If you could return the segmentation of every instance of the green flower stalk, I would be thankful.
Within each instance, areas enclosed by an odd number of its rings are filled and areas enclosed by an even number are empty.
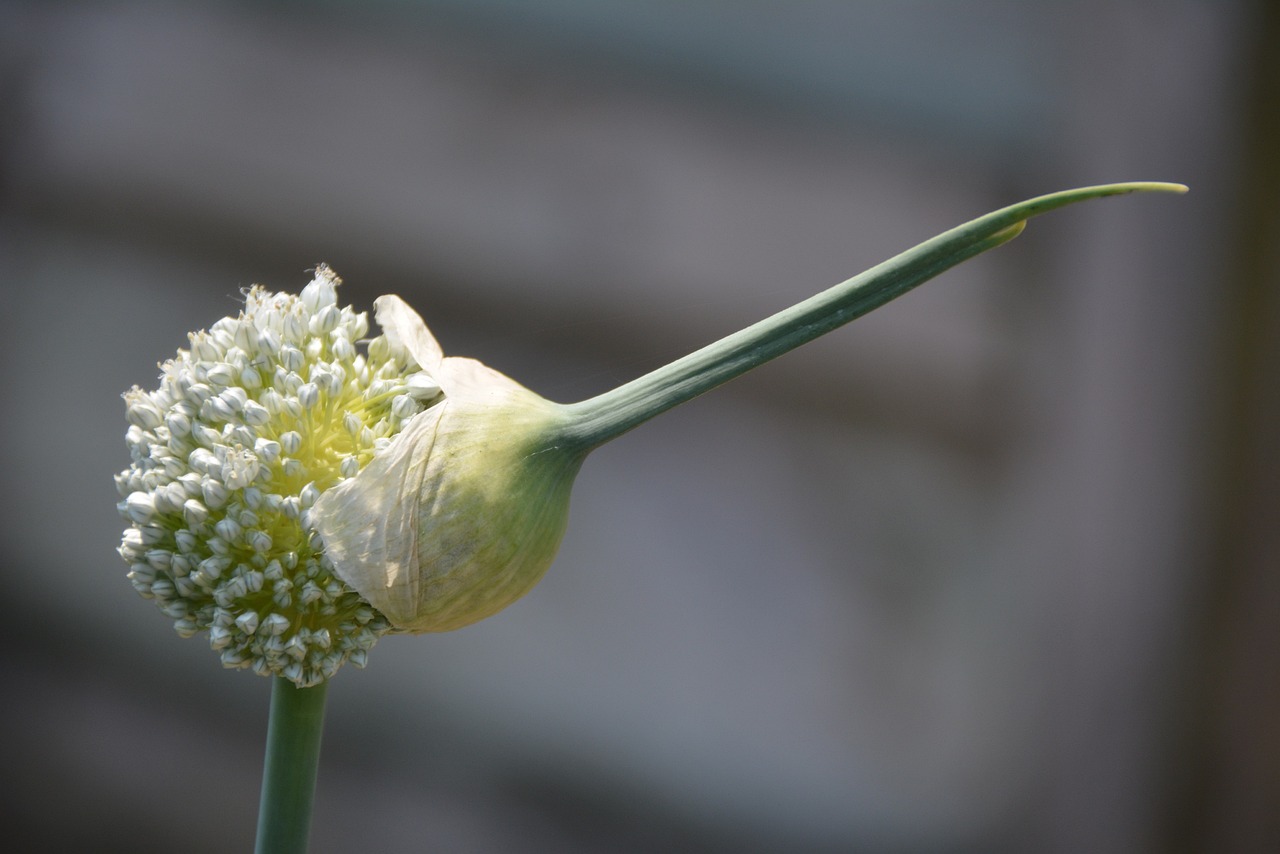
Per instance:
[[[302,688],[322,684],[347,661],[362,667],[373,644],[384,633],[454,630],[498,612],[531,589],[550,566],[565,530],[572,482],[589,451],[647,420],[871,310],[966,259],[1013,239],[1031,216],[1086,199],[1140,191],[1184,192],[1180,184],[1132,183],[1083,188],[1031,199],[973,220],[793,307],[608,393],[574,404],[552,403],[478,361],[445,356],[420,317],[396,295],[375,301],[375,319],[383,332],[359,351],[369,327],[366,315],[337,305],[338,278],[324,265],[298,296],[251,288],[242,313],[189,336],[191,345],[163,364],[160,388],[126,392],[131,465],[116,478],[122,514],[130,523],[120,548],[136,590],[154,601],[183,637],[206,630],[224,665],[282,677]]]

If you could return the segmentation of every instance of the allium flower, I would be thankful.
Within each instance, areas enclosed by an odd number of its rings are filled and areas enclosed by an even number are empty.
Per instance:
[[[377,637],[389,631],[428,632],[456,629],[497,612],[530,590],[550,565],[564,531],[572,481],[590,450],[669,409],[880,306],[948,268],[1015,237],[1030,217],[1080,200],[1144,190],[1183,192],[1181,185],[1134,183],[1085,188],[1032,199],[975,219],[778,314],[605,394],[576,404],[553,404],[476,360],[445,357],[423,320],[397,296],[382,296],[374,305],[382,332],[361,355],[356,348],[368,330],[365,315],[336,305],[337,278],[323,265],[299,297],[250,289],[243,314],[191,335],[191,347],[164,364],[159,390],[126,392],[132,465],[117,477],[121,512],[131,523],[120,548],[138,592],[153,598],[183,636],[206,630],[225,665],[280,675],[303,687],[322,683],[346,661],[362,666]]]
[[[404,349],[379,336],[369,343],[367,356],[357,350],[368,329],[367,315],[337,305],[338,277],[322,265],[300,295],[270,293],[256,286],[246,293],[244,312],[189,336],[190,346],[163,364],[159,388],[148,393],[136,387],[125,393],[131,465],[116,477],[121,515],[130,522],[118,552],[130,564],[129,579],[142,596],[153,599],[183,637],[205,630],[225,666],[283,676],[302,687],[326,680],[346,661],[363,667],[369,648],[390,628],[386,618],[335,575],[307,512],[327,489],[359,473],[441,390]]]

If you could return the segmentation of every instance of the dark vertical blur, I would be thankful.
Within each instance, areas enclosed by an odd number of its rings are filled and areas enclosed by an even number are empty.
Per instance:
[[[1259,852],[1280,850],[1280,4],[1259,1],[1251,8],[1239,96],[1241,135],[1234,205],[1229,221],[1227,261],[1216,284],[1223,290],[1226,305],[1218,343],[1218,418],[1206,436],[1204,455],[1213,472],[1206,508],[1213,530],[1211,556],[1201,580],[1200,613],[1190,651],[1188,720],[1180,761],[1171,764],[1176,782],[1167,851]]]

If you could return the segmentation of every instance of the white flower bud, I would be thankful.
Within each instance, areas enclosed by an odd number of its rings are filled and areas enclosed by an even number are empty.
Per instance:
[[[308,370],[308,380],[323,389],[327,390],[329,386],[329,381],[332,374],[330,367],[326,363],[313,363]]]
[[[280,359],[280,363],[286,372],[295,373],[300,372],[305,367],[306,359],[302,351],[293,346],[285,346],[281,348]]]
[[[256,352],[258,336],[257,331],[251,323],[238,323],[233,333],[236,348],[248,355]]]
[[[350,340],[354,341],[358,341],[364,338],[369,331],[368,318],[366,312],[357,312],[351,311],[350,315],[343,321],[348,330]]]
[[[200,447],[193,450],[188,456],[188,464],[192,470],[193,477],[184,476],[180,478],[188,495],[194,496],[200,494],[202,478],[197,475],[204,475],[214,471],[220,471],[221,462],[209,447]]]
[[[240,387],[230,387],[221,392],[218,397],[225,402],[234,412],[241,412],[248,400],[248,395],[245,389]]]
[[[192,429],[191,436],[202,448],[211,449],[220,443],[221,435],[219,432],[203,424],[195,424]]]
[[[146,430],[152,430],[164,423],[164,417],[161,411],[145,392],[135,386],[123,396],[126,401],[126,416],[129,423]]]
[[[307,339],[308,327],[308,320],[299,306],[297,310],[292,310],[285,316],[283,326],[284,340],[290,344],[295,344],[303,342]]]
[[[156,570],[165,571],[170,571],[172,567],[172,562],[173,556],[172,552],[162,549],[151,549],[146,554],[146,561],[149,566]]]
[[[301,513],[299,497],[291,495],[282,497],[281,508],[281,512],[289,519],[297,520],[301,518]],[[297,461],[286,461],[286,465],[291,462],[298,462]]]
[[[319,490],[315,485],[313,481],[304,486],[299,495],[299,504],[302,509],[307,509],[314,505],[320,494]]]
[[[150,494],[141,492],[132,492],[125,501],[125,508],[128,517],[140,525],[148,522],[155,516],[155,508],[153,499]]]
[[[300,294],[299,299],[308,312],[313,314],[323,307],[334,305],[336,301],[336,286],[341,281],[326,265],[322,264],[317,266],[313,280],[304,287]]]
[[[131,567],[127,577],[131,580],[144,587],[149,589],[155,581],[157,577],[157,568],[149,563],[135,563]]]
[[[224,424],[221,445],[226,448],[224,455],[237,446],[251,446],[257,437],[254,431],[246,425]]]
[[[248,354],[238,346],[232,346],[227,352],[224,361],[232,366],[237,372],[241,371],[248,366],[250,360]]]
[[[213,594],[215,603],[224,608],[230,607],[238,600],[244,597],[247,591],[246,585],[241,577],[234,577],[222,583],[215,589]]]
[[[264,425],[270,421],[271,414],[266,407],[255,401],[249,401],[244,404],[243,413],[243,417],[246,424],[257,427]]]
[[[229,493],[227,488],[224,484],[208,478],[202,485],[202,492],[205,505],[212,510],[220,510],[225,506],[229,497]]]
[[[173,594],[172,599],[166,606],[161,608],[162,612],[174,619],[181,619],[186,618],[189,612],[185,602],[202,596],[204,592],[201,584],[197,583],[196,576],[190,575],[186,577],[175,578],[172,583]]]
[[[280,436],[280,443],[284,453],[288,456],[294,456],[300,451],[302,443],[302,436],[296,431],[287,431]]]
[[[348,362],[355,358],[356,354],[356,350],[353,344],[345,337],[336,337],[331,345],[331,349],[335,359],[344,362]]]
[[[223,650],[220,657],[223,666],[228,669],[241,669],[245,667],[250,657],[248,653],[245,649],[236,647]]]
[[[421,371],[409,376],[406,381],[406,393],[416,400],[425,402],[433,399],[441,394],[441,389],[438,383],[427,373]]]
[[[281,350],[281,342],[278,332],[270,328],[259,330],[257,345],[259,352],[269,357],[278,357]]]
[[[215,396],[206,401],[201,412],[201,417],[207,421],[225,422],[230,421],[236,417],[236,412],[232,405],[220,396]]]
[[[398,418],[406,421],[418,412],[418,403],[414,398],[406,394],[401,394],[393,398],[391,409],[393,415]]]
[[[207,370],[205,374],[207,382],[216,387],[225,387],[236,381],[238,372],[234,366],[225,362],[219,362],[211,365]]]
[[[149,449],[153,436],[138,425],[131,425],[126,432],[126,443],[135,461],[145,459],[149,454]]]
[[[283,410],[283,399],[279,392],[274,388],[269,388],[264,391],[259,400],[260,404],[273,416],[279,416]]]
[[[220,325],[223,321],[220,321],[210,328],[210,337],[214,344],[218,347],[225,353],[235,346],[233,337],[229,330],[229,325]],[[230,320],[228,317],[223,320]]]
[[[312,335],[326,335],[334,330],[338,325],[340,314],[339,310],[335,305],[331,304],[323,307],[310,319],[309,330]]]
[[[239,540],[243,532],[243,530],[237,521],[225,516],[214,525],[214,530],[218,536],[229,543],[234,543]]]
[[[254,452],[263,464],[270,466],[277,462],[281,456],[282,446],[280,442],[264,438],[259,438],[255,441],[254,448]]]
[[[175,542],[180,553],[187,555],[195,555],[200,546],[200,538],[195,534],[193,530],[181,529],[174,533]]]
[[[172,452],[171,448],[164,446],[157,446],[154,450],[163,451],[168,455],[162,458],[161,465],[165,476],[170,480],[175,480],[187,471],[187,468],[183,458],[186,454],[179,455]]]
[[[157,512],[164,515],[173,514],[181,512],[185,499],[185,490],[181,482],[172,482],[156,490],[153,494],[153,503]]]
[[[166,425],[170,431],[171,435],[177,437],[183,437],[190,434],[192,425],[189,417],[183,413],[174,411],[170,413],[166,418]]]
[[[215,555],[199,562],[198,574],[210,582],[219,578],[231,564],[231,557],[220,555]]]
[[[219,626],[212,626],[209,632],[209,639],[211,648],[215,650],[221,650],[226,648],[233,641],[233,633],[226,628]]]
[[[273,544],[271,536],[265,532],[260,530],[256,530],[249,533],[247,539],[250,546],[255,551],[261,554],[269,552]]]
[[[186,399],[198,409],[203,403],[213,395],[213,390],[209,385],[203,382],[195,382],[190,385],[186,392]]]
[[[262,622],[262,626],[263,630],[273,636],[277,637],[281,635],[288,629],[290,622],[288,618],[280,614],[272,612]]]
[[[258,628],[260,619],[258,614],[253,611],[248,611],[238,617],[235,621],[236,626],[246,635],[251,635],[255,634]]]
[[[197,360],[203,362],[211,362],[221,359],[222,353],[203,331],[189,334],[191,355]]]

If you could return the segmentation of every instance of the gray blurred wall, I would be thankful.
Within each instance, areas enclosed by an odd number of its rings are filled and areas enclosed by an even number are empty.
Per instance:
[[[111,475],[127,463],[121,390],[154,382],[157,362],[235,306],[248,283],[296,290],[319,260],[344,276],[343,299],[366,308],[379,293],[398,293],[420,309],[449,353],[476,356],[557,401],[582,398],[634,377],[984,211],[1042,192],[1116,180],[1185,181],[1190,196],[1110,199],[1036,221],[1015,243],[602,449],[585,465],[560,559],[533,594],[495,618],[451,635],[384,639],[363,671],[343,670],[331,688],[313,851],[1045,851],[1263,850],[1280,841],[1266,785],[1252,812],[1231,809],[1232,765],[1216,755],[1216,681],[1234,647],[1200,643],[1224,613],[1204,607],[1223,553],[1216,499],[1239,494],[1207,449],[1253,415],[1225,408],[1222,379],[1236,364],[1222,337],[1239,309],[1227,266],[1241,190],[1261,17],[1237,2],[610,3],[438,2],[0,4],[0,256],[4,261],[1,559],[10,603],[3,631],[5,797],[0,822],[31,851],[247,851],[253,835],[269,683],[221,668],[203,638],[184,640],[125,583]],[[1234,677],[1273,679],[1274,654]]]

